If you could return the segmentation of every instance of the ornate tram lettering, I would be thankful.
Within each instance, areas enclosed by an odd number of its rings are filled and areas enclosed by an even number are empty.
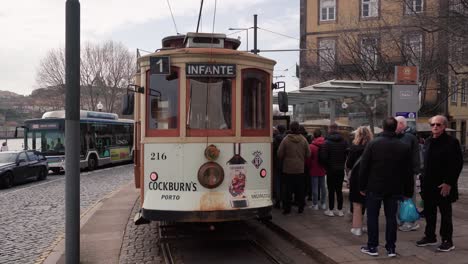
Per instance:
[[[148,184],[148,188],[149,190],[170,191],[177,191],[188,192],[192,191],[193,192],[197,191],[197,183],[193,182],[187,182],[189,183],[183,182],[149,182]]]

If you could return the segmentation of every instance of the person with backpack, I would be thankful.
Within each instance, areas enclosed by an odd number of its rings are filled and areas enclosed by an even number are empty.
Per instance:
[[[327,137],[325,142],[320,149],[319,158],[321,164],[325,167],[327,175],[327,181],[329,204],[329,208],[323,213],[328,216],[344,216],[343,210],[343,195],[342,191],[344,178],[344,166],[347,154],[348,143],[338,131],[338,126],[334,123],[329,126],[329,134]],[[335,212],[334,210],[335,193],[337,200],[337,209]]]

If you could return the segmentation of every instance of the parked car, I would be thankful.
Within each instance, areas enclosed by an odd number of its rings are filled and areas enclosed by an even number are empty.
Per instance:
[[[30,179],[42,180],[46,179],[48,172],[48,164],[46,158],[38,152],[30,150],[26,151],[12,151],[0,152],[0,186],[4,188],[9,188],[18,183],[26,181]]]

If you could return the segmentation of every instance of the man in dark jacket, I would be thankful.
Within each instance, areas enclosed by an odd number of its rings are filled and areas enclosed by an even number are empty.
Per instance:
[[[414,182],[418,176],[420,172],[420,158],[419,143],[417,137],[411,132],[411,128],[407,126],[407,121],[405,117],[401,116],[397,116],[396,119],[398,123],[396,131],[398,137],[401,141],[409,146],[412,154],[413,179]],[[408,231],[413,231],[419,229],[419,224],[416,222],[404,222],[398,229],[405,232]],[[415,194],[412,198],[415,204]]]
[[[344,177],[344,166],[346,159],[348,144],[338,132],[338,126],[334,123],[329,126],[329,134],[326,139],[325,144],[320,148],[319,159],[320,163],[324,166],[327,174],[327,183],[329,202],[329,209],[324,212],[325,215],[330,216],[344,216],[343,209],[343,196],[342,189]],[[335,193],[337,198],[337,211],[333,212]]]
[[[279,146],[286,134],[286,128],[285,126],[281,124],[277,126],[277,132],[273,137],[273,154],[274,152],[273,159],[274,172],[273,185],[273,196],[275,199],[275,205],[274,203],[275,208],[280,208],[282,197],[282,189],[284,189],[285,188],[281,188],[283,183],[281,181],[282,168],[281,163],[278,159],[277,157],[277,153]]]
[[[305,161],[310,155],[310,151],[309,146],[305,138],[299,133],[299,123],[295,121],[290,124],[291,133],[286,136],[281,143],[278,150],[278,158],[282,164],[283,179],[285,183],[286,192],[283,198],[283,214],[289,214],[291,209],[292,192],[294,192],[295,199],[298,204],[298,213],[302,213],[305,205],[305,188],[304,184],[305,180],[305,174],[304,167]]]
[[[460,145],[457,139],[446,134],[445,130],[448,124],[446,117],[438,115],[430,118],[430,123],[432,135],[425,143],[424,172],[424,180],[422,186],[426,224],[425,233],[425,237],[416,243],[419,246],[435,245],[437,241],[435,233],[437,218],[437,208],[438,206],[441,214],[441,221],[440,234],[442,238],[442,242],[437,250],[446,252],[455,249],[452,238],[453,233],[452,214],[452,203],[458,199],[458,179],[463,166],[463,158]]]
[[[392,116],[383,121],[383,131],[380,136],[368,143],[361,158],[361,163],[359,173],[359,187],[361,194],[366,196],[367,221],[368,225],[368,241],[367,246],[362,247],[361,252],[374,256],[378,256],[378,250],[377,250],[379,239],[378,220],[381,204],[383,201],[386,220],[386,246],[388,257],[396,257],[395,247],[397,230],[396,214],[398,205],[398,202],[403,194],[406,198],[412,197],[414,189],[412,171],[412,158],[409,146],[399,140],[395,132],[397,125],[397,121]]]

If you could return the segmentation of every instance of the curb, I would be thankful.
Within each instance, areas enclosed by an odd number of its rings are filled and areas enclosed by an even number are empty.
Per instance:
[[[280,226],[275,224],[271,221],[262,221],[267,227],[275,232],[280,236],[286,240],[291,242],[293,244],[298,248],[313,258],[318,262],[322,264],[339,264],[336,262],[331,258],[326,255],[319,250],[311,246],[307,243],[299,239]]]
[[[57,237],[55,241],[51,244],[50,248],[44,251],[38,259],[33,263],[38,264],[54,264],[58,262],[58,261],[65,252],[65,232],[61,232]],[[87,208],[80,216],[80,231],[84,225],[88,222],[95,213],[97,211],[101,208],[104,202],[114,196],[128,185],[133,183],[133,179],[127,183],[122,185],[122,186],[111,192],[98,201],[94,204]]]

